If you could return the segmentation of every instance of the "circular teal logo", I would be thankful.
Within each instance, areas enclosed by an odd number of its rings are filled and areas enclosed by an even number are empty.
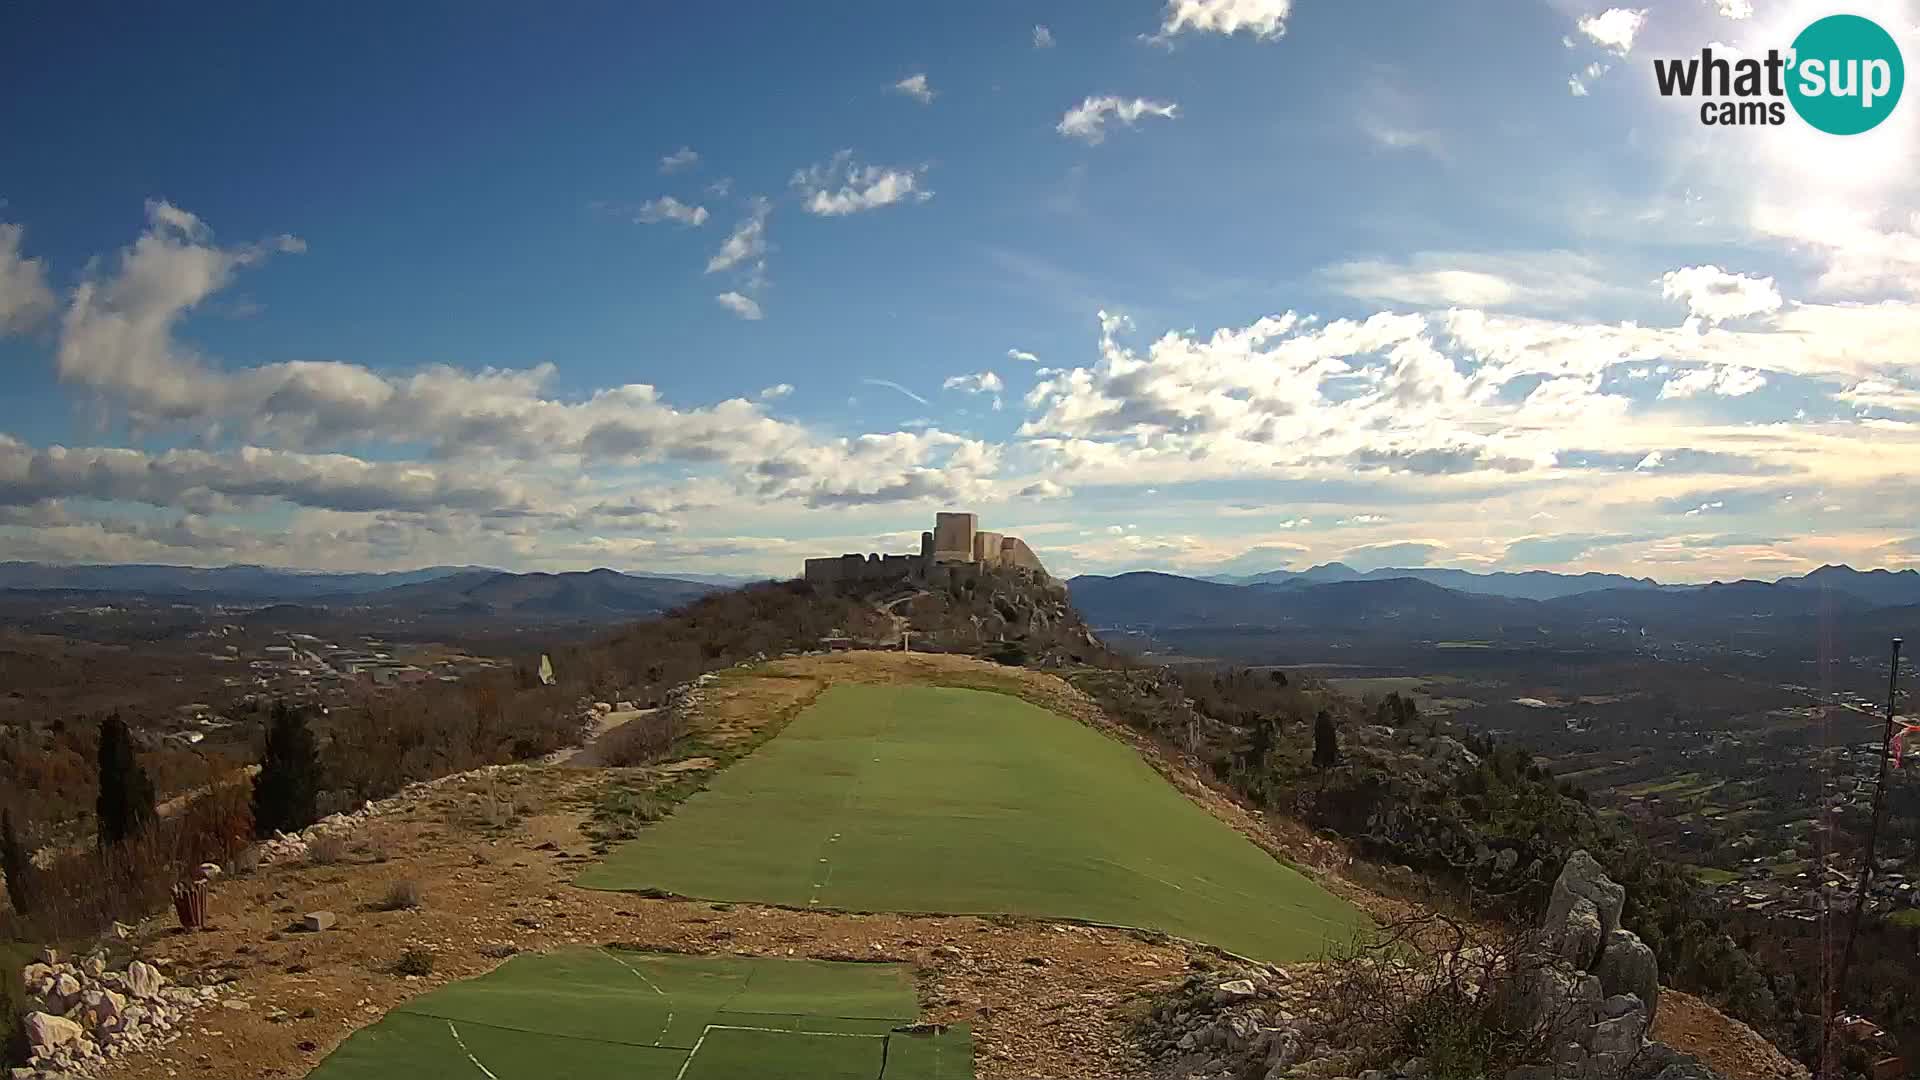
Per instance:
[[[1894,38],[1871,19],[1844,13],[1819,19],[1805,28],[1793,42],[1793,68],[1787,89],[1793,109],[1810,125],[1828,134],[1851,135],[1869,131],[1887,118],[1900,99],[1904,83],[1904,63]]]

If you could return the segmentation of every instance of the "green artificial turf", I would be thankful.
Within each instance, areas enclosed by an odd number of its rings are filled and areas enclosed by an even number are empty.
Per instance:
[[[310,1075],[310,1080],[420,1080],[424,1077],[492,1076],[499,1080],[696,1080],[746,1076],[795,1080],[971,1080],[971,1037],[964,1027],[929,1036],[892,1030],[912,1022],[919,1010],[911,970],[904,965],[652,954],[610,949],[580,948],[515,958],[489,975],[440,988],[408,1002],[347,1040]]]
[[[709,787],[579,877],[583,887],[622,890],[658,889],[703,899],[849,910],[1043,916],[1161,930],[1266,961],[1289,962],[1317,955],[1329,938],[1343,939],[1367,923],[1358,911],[1275,859],[1176,791],[1130,748],[1085,726],[1007,695],[954,688],[850,685],[832,688],[773,740],[717,776]]]

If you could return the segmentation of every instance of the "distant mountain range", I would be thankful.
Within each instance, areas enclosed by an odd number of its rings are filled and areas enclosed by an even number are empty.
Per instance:
[[[1742,582],[1701,585],[1666,585],[1649,578],[1590,572],[1574,575],[1543,571],[1477,573],[1460,569],[1423,567],[1383,568],[1362,572],[1337,561],[1301,571],[1276,570],[1252,575],[1212,575],[1198,580],[1242,586],[1270,585],[1291,586],[1361,580],[1416,579],[1459,591],[1483,595],[1542,600],[1612,589],[1640,589],[1678,591],[1708,589]],[[1850,594],[1877,606],[1920,603],[1920,570],[1908,569],[1896,572],[1883,569],[1860,571],[1844,565],[1826,565],[1804,575],[1778,578],[1770,584],[1793,588],[1810,588]]]
[[[379,610],[387,613],[425,616],[470,615],[488,617],[512,616],[551,619],[601,621],[662,613],[722,587],[672,578],[623,574],[606,568],[585,572],[519,574],[496,571],[469,571],[381,590],[317,601],[321,606]]]
[[[1570,642],[1644,633],[1676,639],[1721,641],[1781,634],[1804,640],[1837,633],[1847,638],[1920,631],[1920,574],[1831,567],[1773,582],[1749,581],[1668,587],[1629,577],[1628,584],[1572,591],[1580,583],[1609,579],[1609,575],[1481,575],[1449,570],[1442,581],[1460,581],[1469,588],[1437,584],[1425,574],[1397,571],[1341,576],[1342,566],[1239,585],[1152,572],[1076,577],[1067,582],[1074,603],[1093,626],[1151,631],[1272,629],[1281,632],[1409,640],[1484,640],[1510,643]],[[1480,590],[1523,588],[1541,592],[1565,591],[1541,599]]]
[[[207,603],[301,604],[308,607],[374,609],[390,613],[445,614],[513,614],[559,618],[609,618],[652,614],[748,579],[711,578],[700,580],[663,576],[625,574],[608,569],[563,573],[513,573],[484,567],[444,566],[389,573],[313,573],[248,566],[201,568],[155,565],[66,565],[0,562],[0,590],[103,593]]]

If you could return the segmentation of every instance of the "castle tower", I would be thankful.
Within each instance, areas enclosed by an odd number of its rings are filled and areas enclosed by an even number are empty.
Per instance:
[[[933,534],[933,561],[937,563],[961,562],[968,563],[975,561],[975,536],[977,529],[977,515],[973,513],[941,512],[936,514],[936,524]]]

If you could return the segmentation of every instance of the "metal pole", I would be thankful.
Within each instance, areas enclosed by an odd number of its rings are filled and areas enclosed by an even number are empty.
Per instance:
[[[1821,1063],[1823,1070],[1831,1071],[1828,1056],[1828,1043],[1836,1012],[1834,1008],[1849,969],[1869,887],[1874,873],[1877,839],[1885,814],[1885,791],[1894,720],[1902,638],[1893,638],[1891,644],[1891,658],[1886,715],[1872,815],[1847,935],[1828,1004],[1828,1012],[1822,1034]]]

